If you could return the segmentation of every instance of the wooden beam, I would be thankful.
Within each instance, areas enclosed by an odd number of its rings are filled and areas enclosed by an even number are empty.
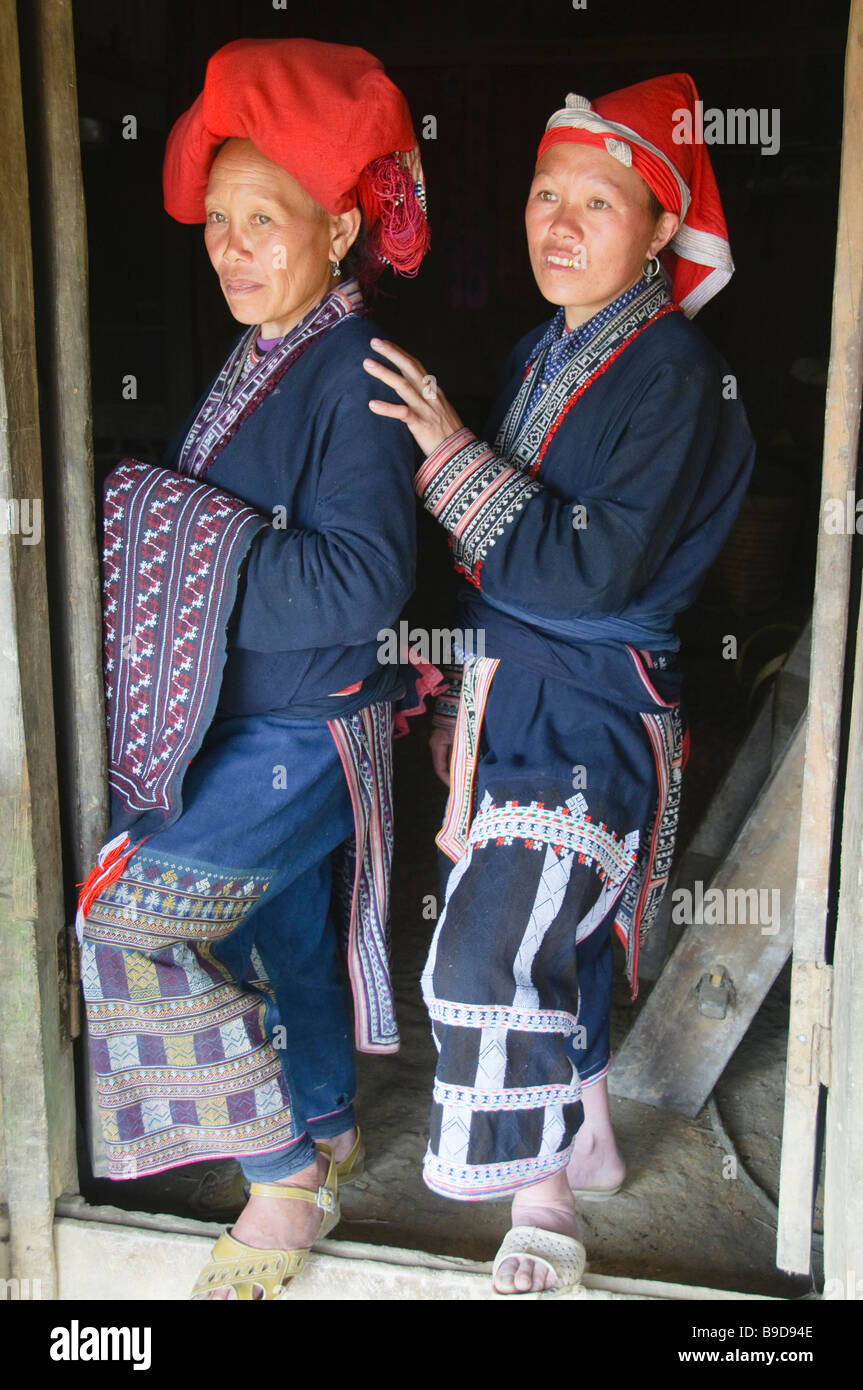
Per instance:
[[[821,502],[814,597],[809,712],[805,758],[793,946],[796,977],[827,982],[824,965],[839,760],[843,686],[850,592],[852,534],[830,534],[824,529],[825,503],[836,498],[844,508],[847,494],[855,489],[861,393],[863,298],[863,182],[860,177],[859,156],[863,134],[863,0],[852,0],[845,70],[845,97],[831,347],[828,379]],[[819,1087],[817,1075],[803,1085],[793,1043],[804,1037],[813,1048],[817,1033],[824,1025],[822,991],[808,986],[792,989],[779,1202],[777,1264],[784,1270],[805,1274],[810,1266],[812,1201],[815,1178],[815,1111]],[[860,855],[859,838],[852,852]]]
[[[831,1080],[827,1103],[824,1226],[825,1294],[848,1299],[863,1299],[863,1129],[863,851],[863,640],[858,640],[845,794],[841,862],[840,894],[833,969],[832,1050]],[[863,603],[859,622],[863,626]]]
[[[708,884],[734,841],[771,772],[784,753],[807,708],[811,626],[808,622],[797,638],[760,709],[716,789],[691,838],[677,862],[657,920],[643,944],[639,960],[639,978],[657,980],[684,930],[670,919],[675,889],[686,888],[692,890],[697,879]]]
[[[0,494],[6,518],[14,523],[0,534],[0,705],[4,720],[4,738],[0,742],[0,933],[3,943],[3,968],[0,972],[0,1067],[13,1277],[40,1280],[43,1296],[51,1297],[56,1282],[52,1231],[54,1198],[76,1182],[74,1146],[74,1091],[71,1044],[61,1029],[57,969],[66,955],[45,561],[45,547],[53,543],[57,518],[44,514],[37,386],[29,204],[15,0],[0,0],[0,88],[4,95],[0,150],[0,236],[4,264],[0,284]],[[28,536],[23,525],[25,502],[28,510]]]
[[[863,1298],[863,1051],[863,602],[861,598],[845,780],[838,911],[833,966],[832,1069],[826,1116],[824,1243],[825,1292],[849,1299]],[[861,361],[861,330],[863,326],[863,185],[858,168],[863,126],[863,4],[856,0],[851,16],[846,87],[846,127],[843,151],[843,201],[840,207],[840,242],[836,275],[837,337],[837,397],[834,409],[840,418],[836,442],[855,459],[859,434],[863,365]]]
[[[692,923],[687,928],[615,1060],[609,1076],[609,1093],[694,1116],[700,1111],[790,953],[804,735],[802,721],[710,884],[734,910],[731,921]],[[698,982],[724,970],[730,982],[725,1017],[707,1015]],[[763,910],[772,915],[778,907],[779,921],[758,921]],[[749,902],[758,902],[758,913],[749,912]],[[754,899],[738,896],[754,892]]]

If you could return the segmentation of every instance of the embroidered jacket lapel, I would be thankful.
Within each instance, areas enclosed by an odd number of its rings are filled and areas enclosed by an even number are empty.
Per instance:
[[[251,327],[234,348],[212,386],[182,446],[177,465],[177,472],[202,479],[220,451],[224,448],[246,418],[250,416],[317,336],[352,314],[363,312],[362,298],[356,281],[352,280],[330,293],[253,368],[245,379],[237,385],[241,369],[259,331],[257,326]]]
[[[535,473],[541,456],[542,447],[550,431],[572,397],[583,392],[606,364],[658,314],[670,308],[671,301],[664,283],[650,284],[605,325],[565,365],[550,382],[544,395],[526,420],[524,415],[546,352],[541,352],[532,364],[502,423],[495,442],[495,451],[524,472]]]

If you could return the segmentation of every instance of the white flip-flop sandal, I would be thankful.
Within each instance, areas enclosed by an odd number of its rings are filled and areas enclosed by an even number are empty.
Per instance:
[[[504,1260],[516,1257],[528,1257],[544,1265],[557,1278],[557,1286],[535,1293],[500,1294],[495,1290],[498,1297],[535,1298],[560,1296],[580,1285],[586,1262],[585,1246],[576,1238],[534,1227],[516,1226],[509,1230],[498,1251],[493,1264],[493,1279]]]

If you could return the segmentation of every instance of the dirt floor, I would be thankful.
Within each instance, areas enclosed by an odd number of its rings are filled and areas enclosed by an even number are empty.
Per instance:
[[[435,1055],[418,983],[434,921],[423,916],[424,900],[438,892],[435,840],[445,793],[432,776],[422,733],[396,745],[397,838],[393,897],[393,958],[403,1048],[395,1057],[359,1059],[359,1111],[367,1139],[367,1173],[343,1193],[343,1219],[338,1238],[490,1260],[508,1224],[508,1203],[460,1204],[432,1195],[420,1180]],[[788,1278],[775,1269],[775,1223],[741,1175],[730,1177],[725,1144],[716,1135],[706,1108],[693,1119],[612,1097],[612,1118],[630,1171],[623,1192],[605,1203],[581,1203],[590,1267],[597,1273],[656,1279],[789,1298],[805,1296],[820,1278],[820,1257],[815,1256],[814,1280]],[[774,1201],[777,1195],[784,1083],[789,971],[781,973],[717,1086],[714,1096],[741,1163]],[[689,698],[695,749],[687,776],[681,843],[689,836],[751,715],[745,686],[707,654],[716,650],[709,611],[694,614],[689,659]],[[121,1184],[92,1181],[84,1186],[88,1201],[223,1220],[226,1194],[236,1190],[238,1171],[233,1163],[197,1164],[157,1178]],[[618,1047],[650,993],[646,983],[635,1006],[619,969],[612,1020],[612,1045]],[[815,1227],[821,1224],[820,1189]]]

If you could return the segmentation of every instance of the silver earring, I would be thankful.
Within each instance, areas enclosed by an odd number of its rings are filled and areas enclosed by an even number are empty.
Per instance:
[[[655,256],[648,259],[642,266],[642,273],[645,279],[650,280],[654,279],[659,272],[660,268],[660,263],[658,258]]]
[[[329,261],[330,268],[332,276],[336,278],[340,276],[340,262],[336,260],[334,261]]]

